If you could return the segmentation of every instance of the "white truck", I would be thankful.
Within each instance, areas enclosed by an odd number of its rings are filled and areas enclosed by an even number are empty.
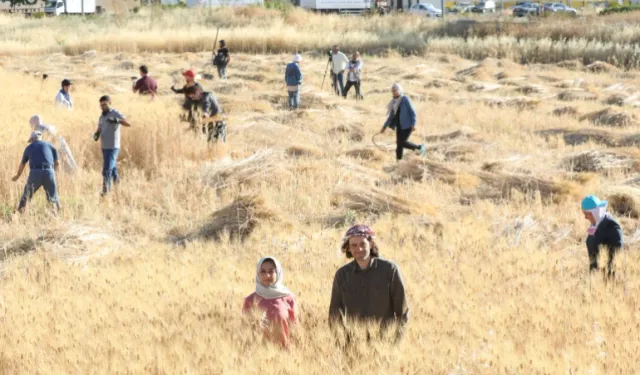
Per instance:
[[[371,10],[375,7],[386,9],[386,1],[374,0],[299,0],[300,7],[310,10],[321,12],[334,12],[346,14],[356,14]]]
[[[219,7],[238,7],[254,5],[263,5],[265,0],[185,0],[184,2],[188,8],[194,8]],[[161,0],[161,5],[177,5],[181,1],[177,0]]]
[[[47,0],[46,5],[44,9],[44,13],[48,16],[58,16],[64,14],[92,14],[96,12],[96,0]]]
[[[20,13],[29,14],[33,13],[44,12],[45,4],[45,0],[0,0],[0,12],[9,13]]]

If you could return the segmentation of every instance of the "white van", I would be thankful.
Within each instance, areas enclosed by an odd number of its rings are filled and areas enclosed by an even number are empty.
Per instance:
[[[494,1],[490,0],[485,0],[487,1],[482,1],[477,4],[472,10],[473,13],[495,13],[496,9],[496,5]]]

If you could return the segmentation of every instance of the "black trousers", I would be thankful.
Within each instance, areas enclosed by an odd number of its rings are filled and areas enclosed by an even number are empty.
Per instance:
[[[598,269],[598,259],[601,245],[597,244],[595,238],[591,235],[587,240],[587,245],[589,260],[589,267],[590,273]],[[613,262],[616,254],[620,249],[616,247],[608,247],[608,258],[607,265],[605,269],[606,277],[611,278],[615,277],[615,271],[613,266]]]
[[[348,81],[345,86],[343,97],[346,98],[351,87],[355,87],[356,92],[356,96],[359,100],[361,97],[360,89],[361,85],[360,81],[351,82],[353,81]]]
[[[421,147],[408,141],[409,138],[414,128],[402,129],[398,126],[396,130],[396,138],[397,142],[396,155],[397,160],[402,160],[403,154],[403,149],[417,150]]]

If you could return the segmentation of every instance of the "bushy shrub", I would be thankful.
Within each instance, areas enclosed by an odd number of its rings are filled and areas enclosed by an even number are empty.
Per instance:
[[[615,5],[605,9],[601,12],[600,13],[601,16],[604,16],[612,14],[625,13],[636,11],[640,10],[640,5],[630,5],[620,6],[616,4]]]

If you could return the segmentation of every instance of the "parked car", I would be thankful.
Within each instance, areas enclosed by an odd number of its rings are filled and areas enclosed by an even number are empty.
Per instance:
[[[486,0],[488,1],[482,1],[472,8],[472,12],[475,13],[486,13],[490,12],[494,13],[496,10],[496,6],[495,2],[491,0]]]
[[[431,4],[428,3],[424,4],[414,4],[409,10],[409,14],[415,14],[428,17],[442,17],[442,10],[436,8]]]
[[[448,12],[451,13],[457,13],[462,14],[466,13],[471,12],[474,6],[472,3],[468,2],[462,2],[464,3],[459,3],[450,8],[449,8]]]
[[[574,8],[569,7],[564,4],[560,3],[545,3],[544,6],[544,11],[547,12],[554,12],[552,13],[560,12],[564,12],[576,15],[578,14],[578,11]]]
[[[544,9],[541,4],[533,3],[528,3],[517,6],[513,9],[513,14],[515,17],[538,16],[542,14]]]

